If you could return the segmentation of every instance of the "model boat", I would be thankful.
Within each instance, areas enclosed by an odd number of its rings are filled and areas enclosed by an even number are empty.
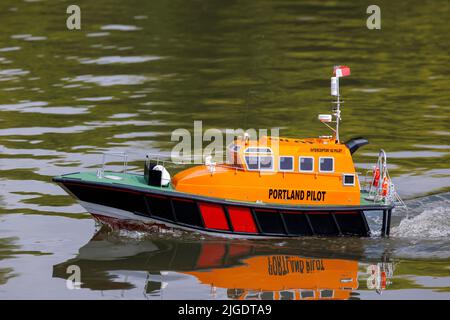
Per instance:
[[[350,69],[345,66],[335,66],[331,80],[331,93],[336,99],[332,114],[319,116],[319,120],[332,129],[332,135],[303,139],[264,136],[252,141],[246,134],[237,138],[226,148],[233,163],[217,164],[208,160],[202,165],[195,166],[180,172],[172,178],[164,166],[147,157],[144,167],[144,174],[127,172],[127,157],[124,153],[124,172],[111,172],[104,170],[104,166],[97,172],[85,172],[66,174],[54,178],[67,192],[79,200],[80,204],[98,220],[112,224],[150,226],[188,230],[215,235],[243,237],[293,237],[313,235],[345,235],[368,236],[372,234],[366,218],[366,212],[375,211],[382,213],[381,235],[389,235],[391,213],[395,206],[402,203],[389,176],[385,152],[381,150],[377,162],[372,171],[366,188],[362,188],[360,178],[355,169],[352,156],[359,148],[368,143],[366,139],[359,137],[342,142],[339,135],[341,97],[339,91],[339,78],[350,75]]]

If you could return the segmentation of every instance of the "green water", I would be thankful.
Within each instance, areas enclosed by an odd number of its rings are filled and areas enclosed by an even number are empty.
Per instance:
[[[142,1],[24,1],[2,0],[0,4],[0,272],[0,298],[155,298],[236,298],[256,288],[233,287],[232,282],[217,288],[191,272],[208,272],[247,264],[251,273],[259,273],[249,264],[252,258],[282,256],[357,262],[357,287],[353,286],[350,295],[334,297],[366,299],[421,298],[450,299],[450,217],[449,204],[450,176],[449,79],[449,5],[447,1],[380,1],[382,30],[367,30],[366,25],[368,1]],[[219,247],[224,242],[183,234],[159,236],[123,233],[101,229],[97,234],[95,223],[85,211],[61,189],[51,182],[51,177],[65,173],[96,169],[101,157],[95,153],[102,151],[129,151],[131,170],[140,170],[145,152],[169,154],[175,143],[171,141],[171,132],[179,127],[193,131],[193,120],[203,120],[203,128],[280,128],[281,136],[308,137],[330,133],[317,119],[317,114],[330,111],[329,79],[334,64],[345,64],[351,67],[352,75],[340,81],[344,102],[340,135],[345,140],[359,135],[371,141],[354,156],[359,172],[371,167],[380,148],[387,151],[390,172],[402,198],[409,199],[412,212],[395,212],[391,239],[316,239],[264,242],[244,241],[249,251],[226,262],[202,267],[191,259],[204,257],[201,253],[211,242]],[[367,267],[379,264],[392,274],[381,296],[367,286]],[[82,266],[81,290],[67,290],[65,267],[73,263]],[[81,31],[66,29],[66,7],[77,3],[82,11]],[[242,243],[229,240],[224,245],[229,251]],[[175,264],[166,263],[160,255],[174,256]],[[180,238],[186,254],[177,256]],[[139,263],[141,256],[155,256],[148,262]],[[291,290],[301,289],[310,280],[306,279]],[[354,268],[341,267],[354,276]]]

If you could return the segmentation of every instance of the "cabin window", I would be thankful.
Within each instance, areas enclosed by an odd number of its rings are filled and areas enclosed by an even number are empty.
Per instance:
[[[249,155],[245,155],[245,160],[247,164],[248,170],[257,170],[266,171],[273,170],[273,156],[265,156]]]
[[[330,157],[320,157],[319,160],[319,171],[322,172],[333,172],[334,170],[334,158]]]
[[[295,300],[295,293],[291,291],[280,291],[280,300]]]
[[[355,175],[353,174],[343,174],[343,185],[348,186],[354,186],[355,184]]]
[[[320,291],[320,298],[332,298],[333,296],[333,292],[334,294],[333,290],[332,290],[325,289]]]
[[[260,170],[272,170],[273,168],[273,157],[271,156],[259,156]]]
[[[300,166],[300,171],[303,172],[312,172],[314,169],[314,158],[312,157],[300,157],[299,160]]]
[[[245,156],[245,161],[246,159],[247,166],[249,170],[258,170],[259,166],[258,156]]]
[[[249,293],[245,296],[245,300],[258,300],[259,298],[259,292],[253,292],[253,291]]]
[[[274,292],[265,291],[267,292],[262,292],[260,295],[261,300],[274,300]]]
[[[279,171],[293,171],[293,170],[294,164],[293,166],[294,158],[291,156],[280,156],[279,159]]]
[[[300,292],[300,296],[302,299],[313,298],[314,298],[315,294],[314,295],[314,291],[310,290],[301,290]]]

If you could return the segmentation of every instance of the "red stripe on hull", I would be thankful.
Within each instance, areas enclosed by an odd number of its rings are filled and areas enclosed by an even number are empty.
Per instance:
[[[232,225],[234,231],[238,232],[253,233],[258,233],[252,214],[249,208],[243,207],[234,207],[231,206],[227,207]]]
[[[222,206],[214,204],[201,202],[199,205],[200,209],[206,228],[210,229],[229,230],[228,223]]]

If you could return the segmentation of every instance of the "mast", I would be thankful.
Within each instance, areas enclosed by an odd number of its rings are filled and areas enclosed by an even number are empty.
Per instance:
[[[331,94],[332,96],[336,96],[336,101],[332,102],[336,104],[336,108],[332,109],[333,113],[335,117],[336,127],[334,131],[335,133],[335,138],[337,143],[339,143],[339,133],[340,113],[340,103],[341,103],[340,99],[339,78],[340,77],[332,77],[331,80]]]
[[[336,108],[332,110],[335,117],[336,127],[334,131],[335,135],[336,143],[339,143],[340,139],[339,130],[339,126],[341,118],[341,114],[340,105],[342,103],[340,97],[340,93],[339,78],[351,75],[350,74],[350,68],[347,66],[334,66],[333,75],[331,79],[331,95],[336,97],[336,101],[334,101]]]

